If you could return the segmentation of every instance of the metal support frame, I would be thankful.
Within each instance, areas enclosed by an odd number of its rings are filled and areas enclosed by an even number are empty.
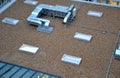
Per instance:
[[[42,18],[39,17],[42,15],[42,14],[53,17],[53,18],[57,17],[65,19],[63,21],[64,25],[65,24],[69,22],[75,18],[76,14],[76,10],[75,5],[71,5],[70,7],[57,5],[53,6],[54,5],[40,4],[32,11],[32,12],[28,17],[27,19],[28,23],[34,25],[38,26],[37,30],[40,31],[49,33],[53,31],[53,27],[48,26],[50,25],[50,20]]]
[[[53,6],[54,5],[40,4],[32,11],[33,12],[29,15],[31,16],[28,16],[27,20],[29,24],[38,25],[36,26],[40,25],[45,26],[49,26],[50,22],[49,20],[41,18],[39,17],[43,14],[49,16],[63,18],[63,20],[64,18],[63,23],[66,23],[70,21],[68,20],[73,20],[76,15],[76,9],[74,5],[72,5],[69,7],[57,5]]]

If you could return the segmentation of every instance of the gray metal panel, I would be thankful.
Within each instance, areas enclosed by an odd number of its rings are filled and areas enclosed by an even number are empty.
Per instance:
[[[19,21],[19,20],[12,18],[6,17],[4,18],[3,18],[2,22],[6,24],[15,25],[17,25]]]
[[[71,11],[73,10],[75,6],[73,5],[71,5],[68,10]]]
[[[87,34],[76,32],[74,36],[75,39],[82,40],[90,42],[92,38],[92,36],[93,35]]]
[[[62,12],[67,13],[68,11],[68,9],[69,7],[57,5],[55,6],[43,4],[39,4],[38,7],[43,8],[50,10]]]
[[[62,61],[73,64],[78,65],[79,65],[82,59],[82,58],[70,55],[66,54],[64,54],[61,59],[61,61]]]
[[[23,75],[24,75],[27,70],[28,69],[23,68],[19,70],[16,74],[11,77],[12,78],[19,78]]]
[[[27,20],[29,23],[30,24],[37,25],[41,25],[42,23],[41,19],[40,18],[36,18],[34,15],[30,15],[27,19]]]
[[[11,65],[7,65],[5,66],[1,69],[0,70],[0,76],[7,72],[8,70],[9,72],[9,69],[13,66]]]
[[[14,66],[16,67],[14,67],[8,72],[4,74],[1,78],[10,78],[12,74],[13,75],[20,67]]]
[[[68,11],[68,9],[69,7],[57,5],[55,6],[56,10],[57,11],[65,13],[69,12]]]
[[[87,14],[87,15],[92,16],[98,17],[102,17],[103,13],[101,12],[93,11],[89,10]]]
[[[39,47],[34,46],[26,44],[22,44],[22,45],[19,49],[19,51],[27,53],[36,54],[38,52],[39,48]]]
[[[0,69],[6,64],[4,63],[0,63]]]
[[[51,33],[53,31],[53,27],[49,27],[48,25],[48,27],[44,26],[38,26],[37,30],[43,32]]]
[[[32,0],[25,0],[24,3],[26,4],[33,5],[37,5],[38,1]]]
[[[36,16],[36,18],[39,14],[40,13],[42,12],[43,8],[35,8],[32,12],[31,14]]]
[[[31,77],[35,72],[36,71],[28,70],[30,71],[26,72],[26,74],[20,78],[31,78]]]
[[[45,24],[49,25],[50,21],[46,19],[40,18],[35,17],[34,15],[30,15],[27,19],[27,20],[30,24],[37,25]]]

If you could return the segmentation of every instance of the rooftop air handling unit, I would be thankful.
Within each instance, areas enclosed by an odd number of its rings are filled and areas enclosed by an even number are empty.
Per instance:
[[[53,28],[54,27],[50,27],[50,20],[39,17],[42,15],[45,15],[50,16],[55,18],[56,17],[63,18],[63,23],[65,24],[72,21],[75,17],[76,15],[76,10],[75,5],[70,5],[70,7],[57,5],[53,6],[54,5],[40,4],[32,11],[32,13],[28,16],[27,20],[29,24],[33,25],[38,26],[37,30],[40,31],[49,33],[52,32]]]

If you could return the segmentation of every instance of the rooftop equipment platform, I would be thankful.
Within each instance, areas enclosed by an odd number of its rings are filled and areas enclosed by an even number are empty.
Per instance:
[[[29,24],[39,26],[41,26],[36,29],[39,31],[46,32],[48,28],[49,30],[50,29],[52,28],[49,28],[50,22],[50,20],[42,18],[39,17],[43,14],[48,16],[55,17],[63,18],[64,19],[63,22],[65,24],[71,21],[75,18],[76,14],[76,9],[74,5],[69,6],[71,7],[57,5],[53,6],[54,5],[40,4],[32,11],[32,13],[28,16],[27,20]],[[44,28],[47,27],[47,28],[46,30],[44,29],[43,31],[40,29],[43,29],[41,28],[40,27],[42,26],[46,26]],[[52,29],[52,30],[48,33],[52,32],[53,28]]]

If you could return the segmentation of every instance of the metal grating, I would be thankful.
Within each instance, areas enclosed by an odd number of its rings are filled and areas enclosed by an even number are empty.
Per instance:
[[[8,63],[1,61],[0,62],[0,78],[62,78],[62,77],[54,75],[40,71],[35,70],[28,68],[20,66],[13,64]]]

